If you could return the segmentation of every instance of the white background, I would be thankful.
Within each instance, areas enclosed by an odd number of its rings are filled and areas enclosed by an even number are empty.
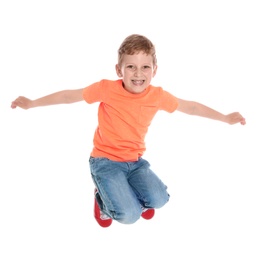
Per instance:
[[[137,259],[216,260],[261,260],[261,223],[260,139],[261,31],[261,21],[259,1],[247,0],[194,1],[190,0],[170,1],[139,0],[125,1],[107,0],[85,1],[65,1],[57,0],[33,1],[3,0],[0,5],[1,47],[0,52],[0,153],[0,259],[54,260],[113,259]],[[150,161],[153,169],[168,186],[171,198],[168,204],[157,212],[150,222],[142,219],[133,225],[124,225],[114,222],[111,227],[104,229],[98,226],[93,217],[93,185],[89,171],[88,159],[92,146],[93,133],[96,126],[97,105],[77,104],[36,108],[31,110],[11,109],[10,104],[19,94],[33,99],[64,89],[82,88],[103,78],[117,79],[114,67],[117,61],[117,49],[125,37],[133,33],[145,34],[157,46],[158,72],[152,83],[161,86],[178,97],[198,101],[224,113],[239,111],[247,120],[246,126],[230,125],[197,117],[188,116],[177,112],[171,114],[160,112],[152,123],[147,139],[147,151],[144,157]]]

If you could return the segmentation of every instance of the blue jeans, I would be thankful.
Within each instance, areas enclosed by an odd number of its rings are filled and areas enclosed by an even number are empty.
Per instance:
[[[112,161],[106,158],[101,157],[95,158],[91,157],[89,161],[92,178],[98,191],[96,198],[101,210],[111,218],[123,224],[131,224],[137,221],[140,217],[142,212],[142,208],[159,208],[165,205],[169,199],[169,195],[167,192],[167,187],[156,175],[150,168],[150,164],[145,160],[141,158],[137,161],[133,162],[122,162]]]

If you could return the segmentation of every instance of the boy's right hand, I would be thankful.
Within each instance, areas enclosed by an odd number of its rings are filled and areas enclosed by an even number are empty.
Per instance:
[[[17,107],[19,107],[23,109],[28,109],[32,107],[32,100],[29,99],[25,97],[21,96],[18,97],[18,98],[11,103],[11,108],[14,109]]]

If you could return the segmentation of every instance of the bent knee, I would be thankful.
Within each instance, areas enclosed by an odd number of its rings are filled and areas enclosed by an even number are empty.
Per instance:
[[[129,209],[123,212],[114,214],[114,215],[113,219],[119,222],[119,223],[126,224],[132,224],[139,220],[139,219],[141,215],[141,209],[139,210],[129,210]]]
[[[149,199],[151,200],[144,203],[144,207],[149,208],[153,208],[157,209],[162,207],[169,201],[170,195],[167,193],[163,194],[165,195],[161,194],[163,195],[156,197],[152,197]]]

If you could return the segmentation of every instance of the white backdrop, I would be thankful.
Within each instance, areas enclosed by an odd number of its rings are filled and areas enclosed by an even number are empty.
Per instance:
[[[259,1],[239,1],[233,0],[209,1],[205,0],[161,1],[148,0],[118,1],[114,0],[80,1],[63,1],[59,0],[29,1],[6,0],[0,2],[0,25],[1,29],[0,68],[0,149],[1,153],[0,174],[0,259],[5,260],[17,259],[80,260],[93,258],[98,259],[153,259],[250,260],[261,260],[261,230],[260,131],[260,105],[259,98],[261,63],[261,23]],[[165,207],[156,211],[155,217],[150,222],[142,219],[133,225],[123,225],[115,222],[107,229],[99,228],[93,217],[93,185],[89,171],[88,159],[92,146],[93,133],[96,126],[97,105],[77,104],[36,108],[31,110],[11,109],[10,104],[19,94],[33,99],[64,89],[82,88],[103,78],[117,79],[114,67],[117,60],[117,49],[125,37],[133,33],[144,34],[156,44],[159,69],[152,83],[161,86],[178,97],[198,101],[224,113],[239,111],[246,117],[247,124],[233,126],[197,117],[192,117],[176,112],[172,114],[160,112],[156,117],[147,136],[147,151],[144,157],[150,161],[153,169],[168,186],[171,199]]]

